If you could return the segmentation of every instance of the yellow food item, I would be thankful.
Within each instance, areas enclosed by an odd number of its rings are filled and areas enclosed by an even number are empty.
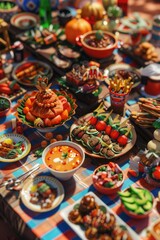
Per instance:
[[[13,144],[13,140],[10,138],[8,138],[3,141],[3,142],[7,144]]]

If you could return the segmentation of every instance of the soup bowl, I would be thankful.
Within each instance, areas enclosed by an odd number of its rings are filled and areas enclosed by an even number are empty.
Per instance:
[[[59,141],[51,144],[46,147],[43,152],[42,157],[43,162],[46,167],[54,176],[60,180],[65,181],[70,179],[74,174],[81,166],[83,163],[85,158],[85,154],[83,149],[82,148],[82,147],[75,143],[70,141]]]

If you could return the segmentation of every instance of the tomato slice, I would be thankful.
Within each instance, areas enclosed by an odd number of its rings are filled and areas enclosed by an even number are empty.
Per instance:
[[[107,125],[105,129],[105,133],[108,135],[110,135],[112,128],[110,125]]]
[[[111,138],[115,140],[118,138],[120,133],[116,130],[114,129],[112,129],[110,135]]]
[[[95,126],[97,122],[97,118],[93,116],[89,119],[89,123],[94,126],[94,124]]]

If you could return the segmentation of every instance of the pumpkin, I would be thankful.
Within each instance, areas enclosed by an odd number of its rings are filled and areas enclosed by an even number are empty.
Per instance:
[[[92,30],[91,26],[85,19],[81,18],[78,16],[75,18],[74,18],[67,23],[65,27],[65,32],[67,41],[73,44],[76,44],[76,38],[81,35],[83,35],[83,34]]]
[[[94,20],[95,21],[102,19],[105,11],[103,5],[97,2],[93,2],[91,1],[89,2],[88,2],[82,7],[81,12],[81,17],[84,18],[88,19],[92,21]]]
[[[94,25],[93,26],[93,30],[99,30],[108,31],[108,21],[105,19],[100,20],[96,21]]]

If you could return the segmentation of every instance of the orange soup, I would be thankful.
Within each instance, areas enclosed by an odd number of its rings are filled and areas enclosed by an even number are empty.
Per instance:
[[[68,171],[73,169],[79,166],[79,165],[82,161],[82,158],[80,153],[79,152],[79,151],[72,147],[63,145],[61,146],[57,146],[50,149],[46,155],[45,160],[46,164],[52,169],[58,171]]]

